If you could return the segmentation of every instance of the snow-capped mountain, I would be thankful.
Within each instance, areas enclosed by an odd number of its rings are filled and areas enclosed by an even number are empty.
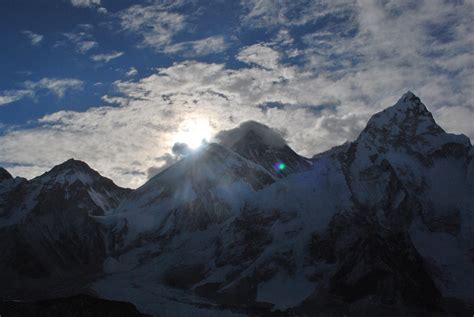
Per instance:
[[[81,270],[68,276],[81,280],[97,295],[104,298],[131,302],[144,312],[161,316],[204,315],[290,315],[294,316],[393,315],[471,315],[474,303],[474,150],[467,136],[448,134],[437,125],[429,111],[413,93],[407,92],[394,106],[374,115],[356,140],[315,156],[310,160],[295,154],[277,131],[254,122],[245,123],[235,129],[221,132],[216,138],[221,144],[208,144],[157,175],[129,195],[78,161],[69,161],[34,180],[15,179],[0,170],[0,241],[23,241],[13,248],[11,243],[0,243],[7,251],[4,263],[12,265],[26,259],[17,252],[23,250],[48,271],[56,271],[62,262]],[[87,259],[95,259],[87,278],[83,280]],[[31,230],[33,221],[41,224],[41,230]],[[25,273],[19,271],[14,280],[23,281]],[[273,168],[282,162],[285,168]],[[13,226],[20,228],[8,231]]]
[[[251,161],[263,167],[270,173],[277,177],[283,177],[293,173],[305,171],[311,168],[311,162],[307,159],[294,152],[278,132],[260,123],[253,121],[248,121],[243,123],[237,128],[220,132],[216,137],[221,144]]]
[[[4,292],[13,291],[25,294],[44,291],[40,286],[69,277],[75,278],[86,274],[94,274],[101,268],[105,253],[105,245],[101,225],[97,223],[91,215],[102,215],[115,207],[130,191],[119,187],[110,180],[101,176],[82,161],[69,160],[46,173],[30,181],[20,178],[8,178],[0,182],[0,247],[2,254],[0,261],[0,279],[3,285],[10,285],[12,289],[3,289]]]

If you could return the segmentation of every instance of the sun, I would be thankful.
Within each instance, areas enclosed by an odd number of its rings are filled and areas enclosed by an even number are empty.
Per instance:
[[[175,142],[185,143],[192,149],[196,149],[204,143],[210,140],[213,131],[207,120],[201,119],[192,119],[184,121],[180,126],[179,131],[175,137]]]

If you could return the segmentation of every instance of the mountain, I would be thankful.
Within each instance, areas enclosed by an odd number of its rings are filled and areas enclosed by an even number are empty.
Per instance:
[[[10,178],[0,183],[0,247],[2,254],[0,261],[0,280],[4,286],[7,282],[12,288],[3,291],[21,292],[27,296],[31,293],[44,292],[43,287],[48,284],[83,275],[94,274],[101,268],[105,253],[105,245],[101,225],[95,221],[92,215],[102,215],[117,207],[118,203],[128,194],[129,190],[118,187],[110,180],[101,176],[82,161],[69,160],[42,175],[29,181],[19,178]]]
[[[3,182],[4,180],[8,180],[13,178],[11,174],[6,170],[4,168],[0,168],[0,182]]]
[[[73,297],[44,300],[35,302],[15,301],[10,301],[0,300],[0,313],[4,316],[11,316],[24,317],[35,316],[39,317],[54,316],[115,316],[132,317],[147,316],[138,312],[134,306],[128,303],[99,299],[91,296],[83,295],[71,296]]]
[[[221,145],[213,143],[205,146],[151,179],[144,185],[133,192],[114,212],[121,225],[127,227],[127,239],[137,239],[152,232],[152,236],[170,236],[185,232],[192,232],[198,230],[204,230],[214,224],[220,224],[233,215],[239,212],[245,199],[251,196],[257,191],[274,182],[275,178],[270,173],[260,166],[243,158],[237,154]]]
[[[249,160],[263,167],[270,173],[277,177],[283,177],[292,173],[301,172],[310,169],[311,165],[311,161],[294,152],[278,132],[260,123],[253,121],[248,121],[241,124],[237,128],[220,132],[216,137],[220,143]]]
[[[216,138],[220,144],[208,144],[157,175],[133,192],[117,188],[80,162],[67,162],[32,181],[4,176],[0,184],[0,242],[0,248],[8,250],[0,263],[26,263],[19,250],[44,267],[32,278],[59,289],[50,276],[61,282],[61,292],[69,294],[87,292],[103,298],[131,302],[144,313],[163,316],[201,315],[206,316],[248,315],[263,316],[367,316],[383,314],[389,316],[432,316],[471,315],[474,310],[474,150],[467,136],[448,134],[439,127],[426,107],[413,93],[408,92],[394,105],[374,115],[357,139],[308,159],[298,155],[286,144],[280,132],[255,122],[247,122],[234,129],[221,132]],[[7,287],[2,293],[19,296],[18,288]],[[24,285],[25,271],[13,278],[14,282]],[[33,219],[26,225],[18,220],[25,214]],[[41,223],[40,230],[31,230],[32,223]],[[273,169],[276,162],[285,164],[283,169]],[[44,274],[61,270],[68,275]],[[18,229],[3,231],[14,223]],[[48,221],[39,216],[48,213]],[[13,285],[11,277],[4,285]],[[91,198],[91,187],[97,195]],[[54,230],[45,231],[53,224]]]

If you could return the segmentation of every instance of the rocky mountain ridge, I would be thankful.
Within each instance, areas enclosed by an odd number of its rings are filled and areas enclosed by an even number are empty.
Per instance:
[[[163,316],[179,316],[185,314],[220,315],[293,315],[330,316],[383,314],[388,315],[454,315],[472,312],[474,300],[474,151],[468,137],[447,133],[438,126],[424,104],[410,91],[394,105],[374,115],[356,140],[308,159],[297,155],[274,130],[254,122],[244,123],[238,128],[219,134],[221,144],[209,144],[165,170],[134,191],[119,188],[81,162],[71,160],[30,181],[13,177],[0,169],[0,246],[5,255],[0,262],[3,284],[12,286],[3,291],[2,296],[39,296],[34,292],[20,292],[24,287],[41,292],[41,285],[46,279],[52,286],[69,281],[62,289],[69,295],[85,290],[104,298],[131,302],[145,313]],[[285,163],[285,169],[276,169],[275,164]]]

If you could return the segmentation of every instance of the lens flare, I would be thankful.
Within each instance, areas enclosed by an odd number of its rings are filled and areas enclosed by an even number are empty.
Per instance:
[[[284,162],[278,161],[280,162],[275,163],[273,166],[275,170],[276,171],[278,172],[282,171],[286,169],[286,164]]]

